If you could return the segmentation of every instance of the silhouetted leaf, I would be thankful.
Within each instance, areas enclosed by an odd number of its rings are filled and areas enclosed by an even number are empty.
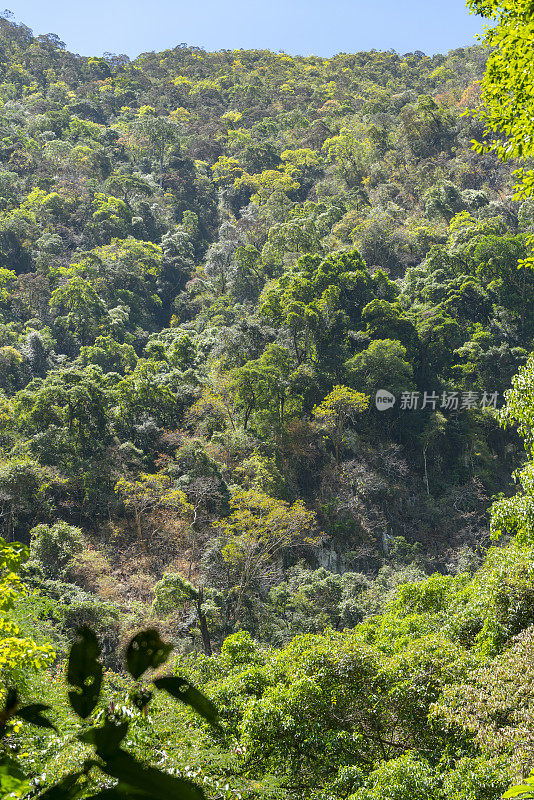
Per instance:
[[[117,724],[107,721],[102,727],[95,727],[90,729],[77,737],[80,741],[94,746],[98,755],[104,759],[119,751],[120,745],[128,730],[129,723],[127,721]]]
[[[74,800],[84,792],[85,787],[78,783],[79,779],[84,773],[82,772],[77,772],[68,775],[58,782],[47,789],[39,796],[39,800]]]
[[[85,800],[125,800],[125,797],[128,793],[128,787],[121,788],[120,782],[116,787],[105,789],[93,795],[89,795]],[[131,791],[130,794],[131,797]]]
[[[18,702],[18,691],[14,688],[10,688],[7,692],[5,701],[4,706],[4,710],[10,714],[13,713]]]
[[[139,798],[139,800],[158,800],[153,795],[140,790],[135,789],[131,786],[124,783],[118,782],[116,786],[112,788],[103,790],[94,795],[90,795],[86,800],[129,800],[132,798]]]
[[[152,767],[146,767],[124,751],[119,751],[117,754],[107,759],[105,763],[101,768],[104,773],[120,782],[119,786],[132,795],[141,795],[152,798],[152,800],[203,800],[204,796],[202,790],[190,781],[185,779],[176,777]]]
[[[213,725],[217,727],[218,711],[214,704],[203,694],[186,680],[182,678],[172,677],[162,677],[154,680],[154,684],[157,688],[165,691],[178,700],[188,705]]]
[[[126,661],[128,670],[134,679],[137,680],[149,668],[155,669],[166,661],[173,647],[172,644],[167,644],[162,641],[158,632],[152,628],[139,633],[132,638],[127,648],[126,655]]]
[[[144,711],[151,700],[153,696],[153,692],[146,687],[138,687],[130,693],[129,698],[134,705],[141,711]]]
[[[7,692],[4,704],[4,707],[0,713],[0,737],[5,733],[5,727],[6,723],[15,713],[18,702],[18,693],[16,689],[10,687]]]
[[[67,676],[68,682],[77,688],[68,694],[71,705],[75,712],[82,718],[86,718],[97,704],[102,682],[102,666],[98,660],[100,653],[100,648],[94,632],[88,627],[79,628],[77,639],[72,646],[69,657]]]
[[[30,704],[17,710],[16,715],[27,722],[40,727],[54,729],[52,730],[57,730],[53,723],[49,719],[42,715],[43,711],[50,709],[50,706],[44,704],[37,703],[33,704]]]

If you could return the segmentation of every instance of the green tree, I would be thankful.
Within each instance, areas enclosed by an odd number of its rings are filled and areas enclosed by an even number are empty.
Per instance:
[[[293,395],[291,389],[292,358],[288,350],[276,344],[269,344],[259,359],[252,361],[233,371],[232,377],[235,388],[237,401],[243,405],[243,425],[246,430],[252,411],[268,420],[269,428],[281,430],[288,414],[295,411],[298,406],[298,400]]]
[[[129,206],[131,205],[131,199],[137,196],[149,196],[154,192],[149,183],[139,175],[132,175],[115,173],[106,180],[106,187],[111,194],[117,197],[121,196],[125,203]]]
[[[493,505],[491,511],[491,527],[494,535],[509,533],[517,534],[523,541],[534,542],[534,357],[532,354],[527,363],[512,380],[512,388],[506,392],[506,403],[499,416],[502,426],[515,426],[522,437],[527,455],[527,463],[515,472],[515,479],[519,487],[515,495],[497,500]]]
[[[346,386],[335,386],[322,403],[314,408],[313,415],[320,425],[324,427],[333,444],[334,448],[336,465],[339,466],[340,460],[340,450],[347,425],[355,422],[358,415],[368,409],[369,403],[369,397]]]
[[[356,355],[345,363],[346,373],[353,386],[363,389],[366,394],[373,396],[378,389],[384,389],[399,397],[403,391],[413,391],[415,387],[413,369],[407,358],[407,349],[395,339],[376,339],[367,348]]]
[[[83,549],[84,541],[82,532],[80,528],[70,525],[62,520],[51,525],[41,524],[33,528],[30,532],[30,557],[43,565],[46,572],[53,580],[64,576],[64,572],[74,557]]]
[[[140,108],[136,120],[132,123],[131,128],[133,135],[130,140],[135,150],[147,153],[157,161],[159,172],[159,185],[162,186],[164,171],[165,158],[170,148],[180,143],[180,129],[175,119],[170,116],[159,115],[153,107],[147,105]]]
[[[330,255],[323,259],[318,255],[309,255],[301,257],[293,269],[266,286],[260,298],[260,311],[265,318],[277,324],[287,327],[292,339],[298,365],[305,360],[317,360],[327,362],[323,365],[335,370],[343,343],[343,335],[348,324],[358,325],[363,306],[372,299],[373,282],[357,250],[347,253]]]
[[[109,442],[111,431],[111,414],[112,396],[103,383],[101,370],[93,366],[82,369],[70,369],[52,372],[43,379],[34,379],[16,398],[17,423],[20,431],[33,439],[33,449],[47,463],[76,471],[81,467],[77,460],[98,457]]]
[[[165,572],[161,580],[155,584],[154,589],[155,600],[153,605],[156,612],[166,614],[173,611],[178,606],[193,604],[197,617],[205,654],[209,656],[213,655],[211,641],[206,613],[203,607],[204,599],[204,589],[195,587],[192,583],[184,578],[178,573]]]
[[[107,315],[106,307],[94,288],[89,282],[78,276],[74,276],[52,293],[50,301],[50,307],[55,316],[55,323],[59,331],[74,334],[75,340],[81,345],[89,345],[103,329]]]

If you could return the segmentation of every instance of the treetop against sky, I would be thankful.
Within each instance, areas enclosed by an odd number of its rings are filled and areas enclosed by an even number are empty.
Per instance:
[[[90,3],[73,3],[68,0],[54,0],[45,4],[38,0],[11,0],[10,11],[37,34],[55,32],[64,40],[69,50],[85,55],[99,55],[107,51],[124,53],[133,58],[142,52],[163,50],[183,42],[210,50],[241,48],[263,48],[286,51],[292,54],[329,56],[339,52],[353,52],[372,49],[386,50],[392,48],[401,53],[420,50],[430,54],[472,44],[473,37],[483,29],[480,20],[468,13],[464,0],[452,0],[438,5],[424,0],[385,0],[381,3],[371,3],[366,0],[334,0],[326,5],[318,0],[234,0],[224,3],[212,0],[193,3],[182,0],[154,0],[150,4],[139,0],[94,0]]]

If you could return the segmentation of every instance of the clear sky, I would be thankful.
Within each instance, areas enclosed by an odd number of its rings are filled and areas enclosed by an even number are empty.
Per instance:
[[[100,55],[104,52],[124,53],[133,58],[142,52],[171,48],[182,42],[209,50],[243,48],[262,48],[302,55],[314,54],[328,56],[337,53],[372,49],[385,50],[392,48],[401,53],[417,50],[432,54],[471,44],[476,33],[482,30],[481,20],[468,15],[464,0],[373,0],[272,0],[7,0],[8,7],[15,15],[16,20],[29,26],[36,34],[57,33],[69,50],[83,55]]]

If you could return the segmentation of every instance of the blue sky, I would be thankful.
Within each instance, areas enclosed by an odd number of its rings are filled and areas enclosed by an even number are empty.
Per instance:
[[[372,49],[385,50],[392,48],[402,54],[416,49],[431,54],[470,44],[482,27],[480,20],[468,15],[464,0],[450,0],[440,3],[429,0],[315,0],[91,0],[87,3],[80,0],[6,0],[17,21],[27,24],[37,34],[56,33],[66,42],[68,49],[83,55],[100,55],[106,51],[126,54],[133,58],[141,52],[170,48],[182,42],[212,50],[227,48],[267,48],[301,55],[314,54],[328,56],[337,53]]]

